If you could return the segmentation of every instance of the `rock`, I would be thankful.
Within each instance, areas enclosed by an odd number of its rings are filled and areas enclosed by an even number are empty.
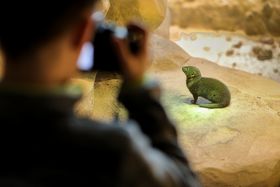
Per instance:
[[[256,46],[252,48],[252,51],[254,55],[259,59],[257,60],[265,61],[263,60],[268,60],[272,59],[273,55],[273,54],[272,50],[266,49],[261,48],[261,47]]]
[[[95,81],[94,89],[95,97],[94,99],[95,107],[93,111],[93,115],[94,119],[97,119],[102,121],[109,122],[113,120],[115,120],[115,118],[119,118],[120,120],[127,119],[127,115],[126,111],[121,104],[116,100],[121,83],[121,79],[119,75],[114,73],[98,72]]]
[[[94,73],[93,73],[89,76],[82,75],[72,79],[72,83],[80,86],[83,92],[83,94],[81,100],[76,104],[75,108],[75,112],[78,116],[83,117],[88,117],[93,118],[94,116],[93,114],[95,105],[94,100],[94,82],[96,74]]]
[[[226,56],[230,56],[234,55],[234,51],[235,50],[231,49],[227,51],[226,52]]]
[[[277,6],[272,6],[271,3],[267,2],[266,2],[263,8],[263,17],[264,23],[265,23],[268,30],[271,34],[276,36],[280,36],[280,24],[279,26],[280,20],[280,12],[279,14],[280,9],[279,5]]]
[[[172,18],[172,23],[179,26],[183,28],[189,28],[201,30],[209,30],[244,31],[250,35],[257,35],[266,34],[270,35],[279,36],[280,34],[279,30],[280,28],[279,23],[280,5],[279,1],[273,0],[246,0],[248,1],[240,0],[234,0],[228,1],[214,0],[210,1],[204,0],[169,0],[169,6],[171,9],[173,20]]]
[[[167,0],[136,0],[138,1],[132,0],[114,0],[110,2],[110,7],[107,13],[106,18],[107,20],[115,22],[118,24],[124,25],[130,21],[137,21],[141,22],[156,34],[169,39],[169,30],[171,19],[170,11],[167,7]]]
[[[192,166],[199,175],[205,187],[234,187],[238,186],[247,187],[253,187],[277,186],[280,182],[280,150],[279,146],[280,138],[280,117],[278,113],[280,110],[280,84],[274,81],[255,75],[235,70],[222,67],[208,61],[201,59],[192,58],[185,64],[196,66],[199,68],[204,76],[216,78],[223,81],[230,89],[232,96],[231,105],[224,109],[218,109],[214,110],[201,108],[195,105],[189,104],[189,101],[192,97],[185,85],[185,76],[180,69],[164,72],[160,72],[156,73],[156,77],[160,80],[164,89],[164,93],[162,101],[170,117],[177,122],[180,136],[180,142],[184,147]]]
[[[73,79],[73,83],[81,85],[83,89],[83,96],[81,100],[75,107],[75,111],[79,116],[92,118],[96,120],[107,122],[113,121],[116,115],[123,119],[127,116],[125,112],[119,104],[116,99],[121,82],[120,77],[115,74],[109,73],[97,72],[99,73],[92,73],[90,77],[84,75],[77,77]]]
[[[150,43],[151,54],[152,58],[152,65],[151,69],[154,71],[167,71],[171,70],[176,69],[182,66],[190,57],[187,53],[184,52],[184,50],[174,43],[160,36],[154,35],[152,35]]]
[[[273,46],[275,45],[275,41],[274,38],[270,37],[261,37],[259,41],[260,43]]]
[[[107,19],[118,24],[122,24],[123,25],[127,23],[128,21],[133,20],[137,20],[142,21],[142,18],[139,11],[139,2],[137,1],[129,0],[125,1],[121,0],[110,0],[110,7],[107,13],[106,18]]]
[[[263,34],[267,33],[267,29],[265,24],[261,16],[258,12],[252,11],[254,12],[250,12],[246,15],[244,25],[244,29],[246,33],[246,34],[251,35],[256,35]]]
[[[123,25],[130,21],[134,20],[139,21],[145,24],[150,30],[154,30],[159,27],[159,26],[162,22],[163,21],[166,14],[166,9],[167,5],[166,0],[114,0],[110,0],[110,7],[106,16],[107,19],[109,20]]]
[[[239,43],[233,45],[233,48],[237,48],[238,49],[242,47],[243,46],[243,42],[241,41],[237,42]]]
[[[243,16],[244,19],[244,13],[241,8],[233,3],[233,6],[230,0],[225,3],[221,3],[221,1],[209,1],[203,0],[189,1],[185,1],[169,0],[169,4],[173,17],[172,23],[175,25],[178,25],[184,28],[188,27],[189,28],[205,29],[224,30],[228,30],[232,31],[237,29],[241,25],[240,21]]]
[[[95,119],[107,122],[113,121],[115,117],[120,115],[121,110],[116,98],[118,93],[118,90],[120,86],[120,79],[108,79],[98,82],[96,82],[94,88],[94,104],[95,104],[92,117]]]
[[[262,12],[264,17],[264,18],[269,19],[270,19],[272,14],[273,10],[270,3],[266,2],[263,6]]]
[[[109,9],[110,5],[109,1],[107,0],[100,0],[96,2],[95,7],[95,11],[100,11],[105,15],[106,15]]]
[[[276,36],[280,36],[280,15],[279,11],[280,13],[280,7],[279,9],[275,9],[272,13],[271,18],[265,22],[268,30],[270,33]]]
[[[169,39],[170,35],[170,31],[171,19],[171,13],[169,8],[167,8],[165,17],[163,21],[159,27],[153,32],[155,34],[163,37],[167,39]]]

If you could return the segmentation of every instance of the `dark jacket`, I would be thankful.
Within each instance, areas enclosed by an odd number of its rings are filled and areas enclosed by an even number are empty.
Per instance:
[[[149,89],[143,89],[122,90],[120,94],[119,99],[128,110],[131,118],[127,124],[123,125],[121,123],[105,124],[87,119],[77,118],[73,112],[73,106],[80,97],[74,94],[56,93],[47,93],[41,94],[30,92],[0,89],[0,147],[1,151],[0,168],[0,186],[11,184],[20,184],[17,186],[66,187],[73,186],[77,187],[92,186],[112,187],[116,186],[123,187],[177,187],[190,186],[195,187],[199,186],[197,179],[191,170],[187,160],[177,142],[177,134],[173,125],[167,117],[160,103],[154,98]]]

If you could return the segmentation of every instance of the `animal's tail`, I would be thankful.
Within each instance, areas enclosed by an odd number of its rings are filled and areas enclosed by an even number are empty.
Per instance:
[[[206,104],[199,104],[200,107],[207,108],[212,108],[210,109],[215,108],[223,108],[227,106],[228,106],[228,104],[220,103],[210,103]]]

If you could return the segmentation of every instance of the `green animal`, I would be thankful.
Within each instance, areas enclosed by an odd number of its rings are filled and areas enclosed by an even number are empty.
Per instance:
[[[229,90],[225,84],[224,84],[220,81],[216,79],[210,78],[202,77],[200,72],[198,68],[191,66],[186,66],[182,68],[182,70],[185,74],[187,79],[186,82],[187,87],[192,94],[194,99],[191,103],[196,104],[198,97],[202,97],[212,102],[213,103],[203,104],[199,104],[200,107],[209,108],[222,108],[228,106],[230,103],[231,96]]]

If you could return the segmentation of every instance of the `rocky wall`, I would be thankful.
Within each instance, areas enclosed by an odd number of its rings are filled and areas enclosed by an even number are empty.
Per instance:
[[[129,21],[140,21],[152,31],[159,27],[165,17],[166,13],[167,1],[165,0],[110,0],[110,6],[106,16],[107,20],[112,21],[119,24],[124,25]]]
[[[225,1],[217,0],[213,0],[209,1],[205,0],[169,0],[169,5],[172,11],[172,23],[181,27],[186,28],[194,28],[215,30],[238,31],[240,30],[244,32],[249,35],[260,35],[267,34],[275,36],[280,36],[280,1],[276,0],[230,0],[232,1],[224,0]]]

